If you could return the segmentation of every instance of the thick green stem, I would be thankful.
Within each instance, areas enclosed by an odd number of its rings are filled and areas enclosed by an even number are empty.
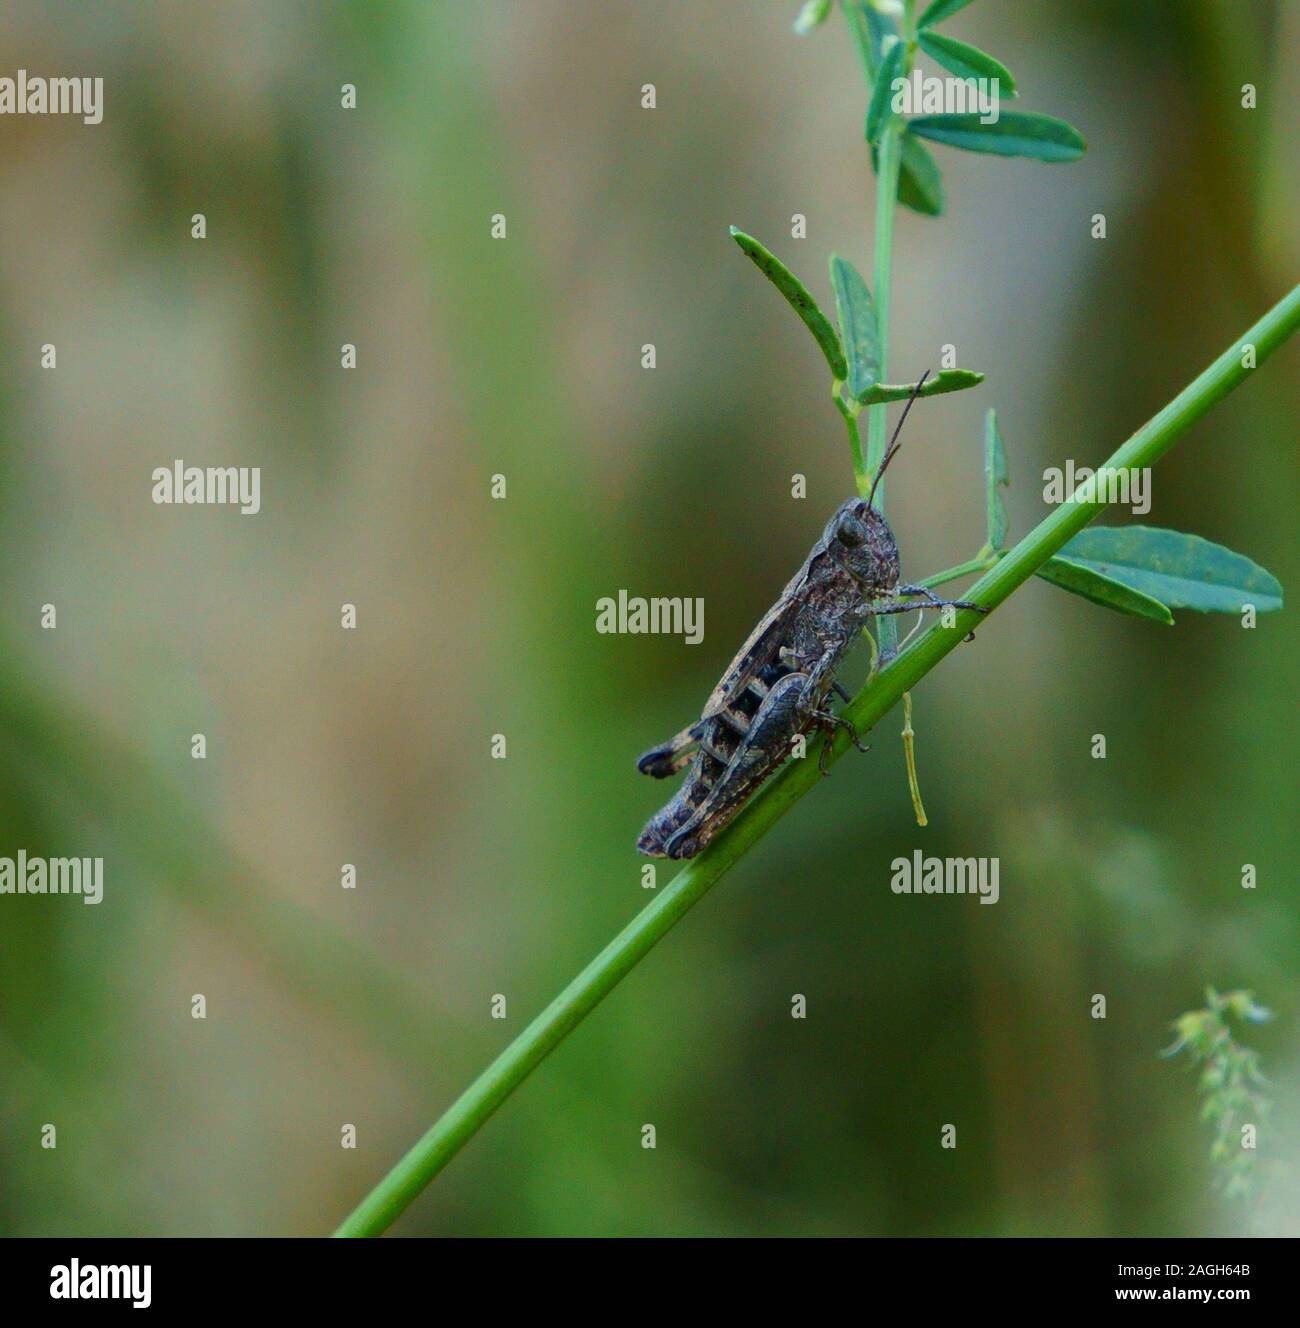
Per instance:
[[[820,782],[817,759],[788,762],[729,828],[683,869],[489,1066],[346,1219],[335,1235],[370,1236],[383,1233],[523,1080],[617,984],[697,901],[801,798]],[[1243,345],[1252,344],[1259,365],[1300,327],[1299,285],[1103,463],[1116,470],[1153,465],[1185,431],[1255,370],[1242,367]],[[867,731],[983,619],[974,610],[966,610],[952,629],[935,624],[869,681],[844,711],[860,732]],[[997,606],[1103,509],[1097,502],[1059,505],[989,570],[966,596],[991,610]],[[838,761],[850,744],[843,732],[834,744],[830,759]]]

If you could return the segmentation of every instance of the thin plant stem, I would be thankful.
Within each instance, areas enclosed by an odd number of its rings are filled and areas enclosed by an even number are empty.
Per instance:
[[[914,739],[914,731],[912,727],[912,705],[910,692],[904,692],[902,697],[904,722],[902,733],[909,787],[915,818],[919,827],[926,827],[928,823],[921,796],[915,762]]]
[[[842,400],[839,389],[841,384],[836,382],[833,387],[833,395],[836,406],[844,418],[849,439],[851,457],[857,491],[861,498],[866,499],[870,490],[870,475],[864,463],[861,439],[857,422],[858,409]]]
[[[775,775],[731,825],[683,868],[504,1050],[360,1203],[334,1233],[339,1236],[377,1236],[385,1231],[522,1082],[740,858],[821,780],[817,760],[794,760]],[[1243,346],[1252,345],[1259,366],[1300,327],[1300,289],[1298,285],[1102,464],[1117,470],[1153,465],[1219,401],[1256,371],[1243,365]],[[921,679],[985,619],[973,610],[963,610],[952,629],[936,623],[882,669],[875,671],[843,712],[861,734],[869,731]],[[993,611],[1104,508],[1103,502],[1069,502],[1056,508],[987,571],[966,597]],[[838,761],[851,745],[843,731],[835,739],[828,759]]]
[[[994,565],[1000,556],[990,552],[934,574],[921,580],[918,584],[931,589],[972,574],[985,571]]]
[[[877,322],[878,374],[881,381],[887,379],[893,235],[900,156],[900,126],[897,117],[891,117],[882,134],[879,150],[879,174],[874,245],[874,289],[873,296]],[[885,402],[868,407],[867,469],[873,474],[881,463],[886,445],[887,409]],[[877,487],[875,504],[883,514],[884,508],[885,479]]]
[[[877,328],[877,380],[887,381],[892,283],[892,249],[901,159],[902,124],[897,114],[888,115],[879,146],[873,263],[874,299]],[[883,401],[868,408],[867,471],[874,476],[884,457],[887,444],[887,408]],[[902,35],[904,53],[899,75],[904,78],[909,76],[915,52],[914,0],[904,0]],[[889,658],[897,649],[897,626],[892,616],[877,619],[877,631],[881,653]],[[910,784],[920,824],[925,824],[915,773],[910,736],[903,737]],[[875,483],[875,505],[882,515],[885,511],[885,478]],[[911,698],[905,695],[910,730]]]
[[[873,82],[875,72],[872,60],[869,31],[862,0],[842,0],[842,5],[862,67],[864,77],[869,86]]]

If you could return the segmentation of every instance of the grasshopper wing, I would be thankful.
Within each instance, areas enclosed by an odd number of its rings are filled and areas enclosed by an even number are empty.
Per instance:
[[[710,720],[736,700],[761,669],[775,661],[791,619],[800,602],[795,592],[802,586],[805,574],[801,571],[756,627],[734,658],[708,700],[701,717],[662,744],[642,754],[637,761],[638,770],[657,779],[673,776],[691,760]]]
[[[733,703],[765,665],[777,662],[778,653],[787,636],[790,624],[802,605],[808,570],[807,563],[794,577],[736,654],[709,698],[701,717],[701,721],[711,718]]]

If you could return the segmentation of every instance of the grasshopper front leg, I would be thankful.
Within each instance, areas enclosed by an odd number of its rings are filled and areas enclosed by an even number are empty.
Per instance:
[[[819,759],[819,768],[823,776],[829,775],[827,760],[836,727],[847,728],[855,748],[864,753],[871,749],[860,742],[857,730],[850,720],[822,707],[819,699],[827,690],[834,690],[845,702],[850,699],[844,688],[833,679],[827,684],[822,681],[839,660],[839,650],[832,649],[825,652],[809,673],[808,682],[802,695],[803,709],[806,721],[822,729],[825,737]]]
[[[827,764],[827,760],[833,742],[835,730],[840,727],[847,729],[852,743],[857,750],[864,754],[871,750],[870,745],[865,745],[861,742],[855,725],[846,717],[827,710],[817,710],[812,712],[812,717],[824,731],[825,737],[819,759],[819,768],[823,776],[828,776],[830,772]]]
[[[970,601],[958,600],[945,600],[937,596],[928,587],[910,584],[896,587],[894,592],[898,595],[918,595],[924,597],[928,602],[928,607],[955,607],[974,610],[985,614],[989,612],[988,608]],[[912,607],[927,607],[914,605]]]
[[[927,587],[907,585],[895,588],[898,595],[921,595],[929,602],[918,603],[904,599],[889,600],[873,604],[868,609],[873,616],[883,616],[933,608],[947,608],[970,609],[985,615],[991,610],[971,601],[957,600],[944,600],[936,595]],[[881,666],[889,664],[899,654],[899,649],[895,648],[880,657],[879,662]],[[965,639],[969,641],[974,639],[973,630]]]

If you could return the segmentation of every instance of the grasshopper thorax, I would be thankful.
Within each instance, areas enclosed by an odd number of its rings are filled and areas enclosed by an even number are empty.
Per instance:
[[[854,497],[845,501],[831,518],[823,532],[822,545],[831,560],[849,574],[865,591],[873,592],[891,588],[897,584],[900,572],[899,552],[895,538],[883,515],[862,498]]]

